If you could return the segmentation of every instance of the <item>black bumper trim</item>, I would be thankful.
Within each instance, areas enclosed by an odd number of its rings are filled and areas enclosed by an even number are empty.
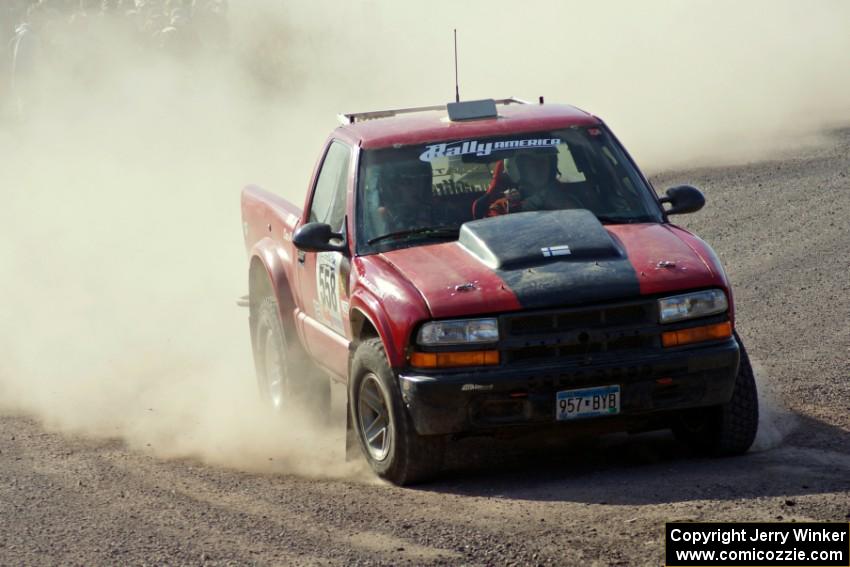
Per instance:
[[[740,357],[740,349],[734,338],[722,342],[661,351],[640,357],[589,366],[578,366],[574,364],[498,368],[438,374],[430,374],[402,371],[399,375],[402,396],[418,433],[423,435],[484,432],[511,426],[555,425],[555,395],[559,390],[618,384],[621,388],[621,417],[647,416],[677,410],[721,404],[731,400]],[[565,426],[590,420],[560,423]]]

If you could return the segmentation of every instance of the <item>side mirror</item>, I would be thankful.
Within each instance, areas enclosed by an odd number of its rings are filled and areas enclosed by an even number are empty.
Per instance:
[[[671,207],[665,211],[667,215],[692,213],[701,209],[705,203],[705,198],[702,192],[698,189],[689,185],[681,185],[670,188],[666,190],[666,197],[659,198],[661,203],[670,203]]]
[[[300,227],[295,231],[292,241],[296,248],[305,252],[320,252],[324,251],[345,252],[347,249],[344,242],[344,238],[342,234],[332,232],[330,225],[323,223],[314,222],[305,224]],[[330,242],[334,240],[342,241],[339,244]]]

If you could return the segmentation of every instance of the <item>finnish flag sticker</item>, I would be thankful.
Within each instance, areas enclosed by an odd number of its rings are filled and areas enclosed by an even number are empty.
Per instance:
[[[572,254],[568,245],[560,245],[558,246],[554,246],[541,248],[541,251],[544,257],[563,256]]]

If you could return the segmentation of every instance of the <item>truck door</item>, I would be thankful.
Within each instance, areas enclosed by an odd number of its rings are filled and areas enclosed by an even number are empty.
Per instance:
[[[323,252],[315,253],[299,251],[296,263],[301,299],[301,311],[298,315],[307,348],[316,361],[338,377],[343,378],[347,375],[348,353],[348,339],[346,335],[348,312],[348,258],[337,252]],[[334,232],[342,232],[344,222],[351,156],[351,148],[335,139],[328,147],[315,182],[307,222],[328,223]]]

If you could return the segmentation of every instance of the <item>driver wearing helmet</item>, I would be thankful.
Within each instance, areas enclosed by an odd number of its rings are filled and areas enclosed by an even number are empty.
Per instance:
[[[488,209],[487,216],[495,216],[523,211],[569,209],[567,208],[582,208],[576,199],[567,194],[565,184],[558,181],[557,154],[530,151],[519,153],[512,158],[512,162],[508,168],[509,174],[514,182],[514,186],[504,191],[504,196],[494,201]]]
[[[378,199],[375,223],[375,234],[379,235],[429,226],[433,226],[432,203],[432,173],[430,164],[417,160],[384,165],[376,185]]]

